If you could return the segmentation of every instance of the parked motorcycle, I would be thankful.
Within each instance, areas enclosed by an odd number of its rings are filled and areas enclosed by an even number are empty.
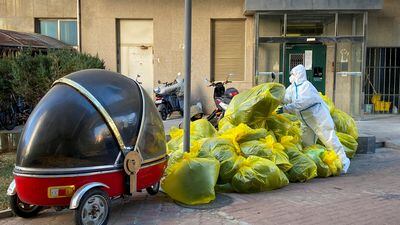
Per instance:
[[[225,85],[229,83],[231,83],[231,81],[229,81],[231,74],[226,77],[225,81],[220,82],[210,81],[206,78],[205,80],[209,87],[214,87],[214,91],[213,96],[216,107],[216,108],[207,118],[207,120],[217,128],[219,120],[223,117],[226,110],[233,97],[237,95],[239,92],[236,88],[230,87],[232,88],[225,89]]]
[[[178,111],[183,116],[183,95],[184,93],[183,88],[184,80],[178,72],[178,75],[173,82],[165,82],[157,81],[161,85],[153,89],[156,96],[155,104],[161,116],[162,120],[166,120],[168,116],[170,116],[173,112]]]

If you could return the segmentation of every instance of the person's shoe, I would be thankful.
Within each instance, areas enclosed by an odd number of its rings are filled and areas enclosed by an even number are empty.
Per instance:
[[[346,174],[350,166],[350,159],[346,157],[346,159],[345,157],[342,161],[342,165],[343,165],[341,173],[344,174]]]

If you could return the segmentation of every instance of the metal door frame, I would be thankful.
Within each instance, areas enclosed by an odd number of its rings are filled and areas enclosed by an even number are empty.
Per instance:
[[[361,119],[363,119],[365,115],[364,110],[364,101],[363,84],[365,75],[367,34],[368,18],[368,11],[302,11],[280,12],[270,11],[272,12],[255,12],[255,43],[254,68],[255,76],[260,75],[258,66],[259,58],[259,43],[282,43],[282,54],[280,59],[281,65],[285,65],[286,44],[291,42],[298,43],[311,43],[307,40],[313,39],[313,42],[334,43],[334,60],[333,95],[333,102],[335,102],[337,68],[336,70],[337,60],[337,43],[342,42],[349,41],[353,43],[362,43],[362,66],[361,71],[362,75],[360,83],[360,94],[359,110]],[[303,15],[305,14],[329,14],[334,15],[335,19],[334,35],[332,36],[295,37],[291,37],[287,36],[287,19],[288,15]],[[342,35],[338,35],[338,26],[339,14],[363,14],[363,22],[362,26],[363,28],[362,35]],[[260,15],[279,15],[283,16],[283,30],[281,36],[260,37],[259,31],[260,19]],[[285,81],[285,66],[281,67],[282,73],[282,80]]]

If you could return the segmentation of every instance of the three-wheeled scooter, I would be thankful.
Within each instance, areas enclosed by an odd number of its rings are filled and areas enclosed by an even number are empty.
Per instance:
[[[137,82],[123,75],[104,70],[85,70],[71,74],[56,81],[32,112],[26,124],[19,143],[13,181],[6,192],[10,197],[10,207],[16,215],[27,218],[35,216],[44,207],[68,208],[74,210],[76,224],[106,224],[110,213],[110,200],[125,195],[130,195],[145,189],[152,195],[159,191],[159,183],[167,163],[165,136],[162,120],[151,99]]]

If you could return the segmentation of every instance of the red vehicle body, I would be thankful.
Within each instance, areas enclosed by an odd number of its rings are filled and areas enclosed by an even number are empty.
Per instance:
[[[110,200],[125,195],[130,195],[145,188],[149,194],[157,194],[159,187],[159,182],[166,167],[167,160],[163,124],[157,110],[149,97],[137,82],[119,74],[103,70],[86,70],[71,74],[55,82],[52,88],[39,103],[30,116],[22,134],[17,153],[17,160],[14,172],[14,180],[7,191],[10,198],[10,205],[15,214],[22,217],[33,217],[44,207],[70,208],[76,210],[75,217],[76,224],[106,224],[108,220]]]

